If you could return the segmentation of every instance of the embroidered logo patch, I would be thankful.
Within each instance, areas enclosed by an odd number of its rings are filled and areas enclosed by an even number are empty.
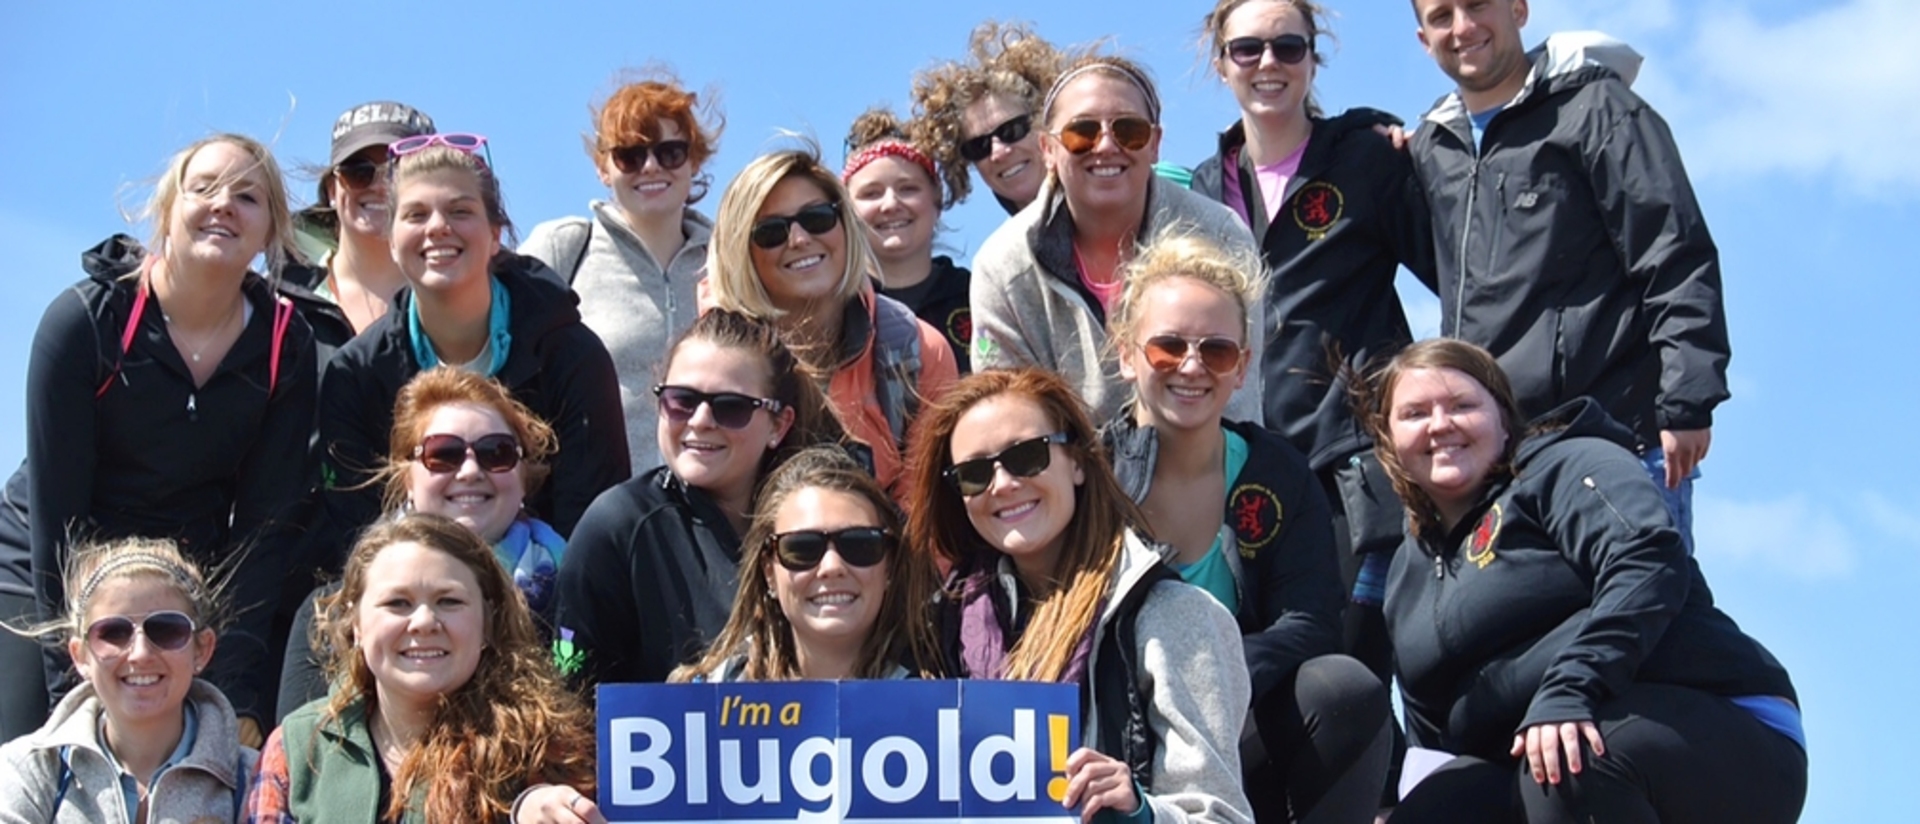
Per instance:
[[[964,306],[957,308],[950,312],[945,322],[945,331],[955,351],[963,353],[969,350],[972,339],[972,323],[970,307]]]
[[[1466,558],[1482,570],[1495,560],[1494,547],[1503,524],[1503,509],[1497,502],[1485,515],[1468,540]]]
[[[1249,483],[1238,486],[1230,497],[1230,519],[1242,558],[1251,559],[1261,549],[1271,543],[1279,531],[1283,516],[1281,501],[1272,491],[1261,485]]]
[[[1316,181],[1306,185],[1297,192],[1292,201],[1290,212],[1295,222],[1307,235],[1308,241],[1318,241],[1324,238],[1333,225],[1339,221],[1344,212],[1344,195],[1335,185],[1321,181]]]

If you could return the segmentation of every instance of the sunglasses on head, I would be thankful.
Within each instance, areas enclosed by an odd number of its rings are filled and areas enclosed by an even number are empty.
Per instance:
[[[419,152],[436,145],[443,146],[471,155],[478,155],[485,165],[492,167],[487,138],[481,135],[468,133],[437,133],[406,137],[389,144],[388,150],[391,157],[397,158]]]
[[[802,530],[776,534],[770,537],[777,562],[783,567],[796,573],[817,568],[830,547],[838,553],[842,561],[852,566],[866,568],[882,562],[895,540],[894,536],[878,526],[855,526],[832,531]]]
[[[624,174],[631,174],[643,168],[650,153],[661,170],[671,171],[679,168],[687,163],[690,155],[690,143],[685,140],[668,140],[654,143],[611,148],[608,153],[618,170]]]
[[[1004,145],[1011,145],[1025,138],[1031,132],[1031,115],[1023,114],[1007,120],[1003,122],[985,134],[962,141],[959,145],[959,155],[968,162],[978,162],[986,159],[992,154],[992,141],[997,140]]]
[[[182,612],[169,610],[150,613],[138,623],[126,616],[106,616],[95,621],[87,628],[86,637],[89,649],[96,658],[107,658],[122,655],[131,649],[136,634],[145,636],[153,647],[166,651],[176,651],[184,648],[191,639],[196,629],[194,620]]]
[[[490,473],[500,473],[514,469],[522,456],[522,449],[512,434],[490,434],[469,442],[459,436],[450,434],[427,435],[414,450],[413,457],[432,473],[440,474],[458,472],[470,454],[479,468]]]
[[[389,164],[384,160],[377,161],[362,157],[347,159],[334,167],[335,177],[350,190],[358,191],[370,187],[377,178],[385,175]]]
[[[1264,53],[1270,50],[1277,62],[1284,64],[1299,64],[1312,50],[1312,42],[1302,35],[1289,33],[1268,39],[1253,37],[1234,38],[1226,42],[1223,48],[1225,55],[1235,64],[1242,67],[1252,67],[1259,64]]]
[[[1077,155],[1088,153],[1096,147],[1103,132],[1111,135],[1115,143],[1121,148],[1128,151],[1137,151],[1147,146],[1153,135],[1155,127],[1148,119],[1135,116],[1124,116],[1107,121],[1090,118],[1082,118],[1069,121],[1054,136],[1069,153]]]
[[[1149,365],[1156,371],[1169,372],[1180,370],[1189,357],[1196,357],[1209,372],[1222,375],[1232,373],[1241,364],[1243,351],[1240,344],[1227,338],[1215,337],[1189,339],[1171,335],[1153,336],[1142,344],[1142,350]]]
[[[811,235],[820,235],[831,231],[840,223],[839,204],[831,202],[810,205],[789,216],[775,216],[762,219],[753,225],[750,236],[752,243],[763,249],[776,249],[789,242],[792,224],[797,224]]]
[[[1054,433],[1014,443],[995,455],[959,462],[943,471],[943,477],[964,496],[969,497],[984,493],[994,480],[996,466],[1003,468],[1012,476],[1022,478],[1033,477],[1045,471],[1051,464],[1051,444],[1068,444],[1072,438],[1066,433]]]
[[[742,429],[748,425],[756,409],[765,409],[771,414],[778,415],[786,406],[778,399],[758,398],[743,394],[730,392],[710,393],[683,386],[657,385],[652,388],[657,397],[660,414],[675,422],[683,423],[691,419],[701,405],[706,404],[715,423],[725,429]]]

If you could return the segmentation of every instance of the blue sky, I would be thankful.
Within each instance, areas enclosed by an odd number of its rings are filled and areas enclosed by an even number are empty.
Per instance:
[[[1698,554],[1722,606],[1784,661],[1801,689],[1812,751],[1809,823],[1876,819],[1904,805],[1898,790],[1920,770],[1910,748],[1920,729],[1903,687],[1920,679],[1920,622],[1900,608],[1920,581],[1920,450],[1904,435],[1876,436],[1866,418],[1920,407],[1920,383],[1899,348],[1920,304],[1920,269],[1906,252],[1920,223],[1920,52],[1910,47],[1920,8],[1913,0],[1536,0],[1528,42],[1560,29],[1598,28],[1628,39],[1648,57],[1637,88],[1670,119],[1723,257],[1735,397],[1721,408],[1698,496]],[[0,464],[11,469],[23,456],[25,358],[36,323],[55,293],[78,278],[78,252],[125,225],[140,189],[174,149],[212,130],[242,131],[270,141],[286,166],[324,161],[332,118],[368,99],[401,99],[430,113],[445,130],[487,133],[513,215],[523,231],[603,195],[579,146],[589,104],[610,90],[617,70],[663,61],[694,87],[715,87],[729,123],[711,170],[719,187],[783,128],[817,135],[837,163],[846,124],[869,104],[905,105],[912,72],[963,52],[967,30],[984,18],[1027,19],[1058,43],[1103,39],[1155,68],[1167,106],[1163,159],[1195,164],[1236,112],[1230,99],[1200,67],[1191,44],[1207,2],[983,0],[967,3],[585,3],[477,3],[19,3],[0,12],[0,247],[9,255],[0,320]],[[1329,109],[1368,104],[1415,118],[1447,85],[1417,45],[1407,4],[1399,0],[1344,0],[1333,25],[1339,38],[1317,87]],[[1002,215],[980,194],[947,218],[949,251],[965,261]],[[1436,332],[1437,304],[1408,281],[1407,300],[1420,334]]]

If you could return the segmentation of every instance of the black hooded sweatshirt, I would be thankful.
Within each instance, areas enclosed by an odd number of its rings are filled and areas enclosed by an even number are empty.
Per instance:
[[[491,270],[507,290],[511,315],[507,323],[512,342],[504,366],[494,378],[554,429],[558,444],[546,482],[525,500],[528,509],[567,536],[596,495],[631,475],[619,388],[612,361],[598,337],[580,322],[576,297],[547,266],[532,258],[504,251]],[[388,453],[394,404],[402,386],[421,370],[408,331],[412,293],[405,289],[397,295],[391,311],[334,354],[322,382],[319,429],[324,465],[325,522],[315,540],[315,559],[328,569],[338,569],[353,534],[371,523],[380,513],[381,489],[360,487]]]
[[[1660,492],[1630,450],[1631,434],[1591,400],[1582,397],[1538,419],[1517,452],[1513,477],[1493,481],[1478,502],[1437,547],[1411,537],[1392,562],[1385,608],[1411,741],[1420,746],[1504,762],[1515,732],[1538,724],[1592,720],[1597,708],[1636,682],[1684,686],[1727,697],[1767,695],[1798,701],[1787,672],[1769,652],[1717,608],[1702,573],[1675,531]]]

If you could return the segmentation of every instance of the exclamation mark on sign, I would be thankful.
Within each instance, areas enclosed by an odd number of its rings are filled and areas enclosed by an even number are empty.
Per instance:
[[[1051,762],[1051,769],[1055,776],[1047,784],[1047,794],[1054,801],[1063,802],[1067,794],[1068,780],[1065,775],[1067,767],[1069,719],[1064,715],[1048,715]]]

